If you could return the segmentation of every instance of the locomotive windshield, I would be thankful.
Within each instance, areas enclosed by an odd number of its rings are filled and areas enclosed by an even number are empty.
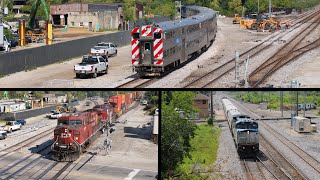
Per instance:
[[[236,126],[237,129],[257,129],[258,128],[258,124],[256,123],[238,123]]]
[[[59,120],[58,123],[58,125],[82,125],[82,121],[80,120],[64,121],[66,120]]]

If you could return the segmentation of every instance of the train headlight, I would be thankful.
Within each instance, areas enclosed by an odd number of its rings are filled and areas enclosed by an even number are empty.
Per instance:
[[[245,147],[242,148],[245,149]]]
[[[75,137],[75,140],[78,140],[78,137]]]

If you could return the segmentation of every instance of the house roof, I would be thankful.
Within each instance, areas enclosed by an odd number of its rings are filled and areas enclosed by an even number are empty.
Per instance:
[[[211,99],[207,96],[200,93],[196,95],[193,100],[209,100]]]

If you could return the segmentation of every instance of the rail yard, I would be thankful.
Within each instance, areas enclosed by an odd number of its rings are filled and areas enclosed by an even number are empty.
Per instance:
[[[282,92],[284,99],[283,112],[278,108],[282,105],[276,107],[280,100],[279,92],[250,92],[250,94],[242,91],[232,92],[213,91],[212,100],[214,115],[213,125],[210,126],[210,113],[205,107],[211,107],[205,101],[211,101],[208,97],[209,91],[202,92],[202,96],[198,94],[193,100],[193,106],[196,108],[202,107],[198,112],[198,116],[191,118],[186,114],[179,117],[187,119],[187,121],[201,129],[205,126],[213,131],[220,132],[219,136],[202,136],[196,133],[195,138],[196,142],[200,143],[204,141],[205,145],[197,146],[191,139],[191,151],[185,150],[192,157],[185,157],[184,161],[179,162],[177,168],[171,167],[175,171],[170,171],[162,170],[164,177],[177,176],[184,178],[192,177],[214,179],[218,178],[225,179],[317,179],[320,175],[320,162],[318,149],[320,120],[319,115],[319,108],[307,105],[318,102],[319,98],[319,92],[304,92],[309,95],[299,94],[300,99],[298,105],[293,97],[298,97],[298,92]],[[213,146],[208,138],[217,138],[218,146]],[[212,162],[206,153],[211,150],[211,156],[217,159]],[[301,96],[309,97],[313,97],[313,100],[303,101]],[[174,155],[165,154],[164,159],[169,158],[173,158]],[[186,92],[173,92],[173,98],[176,93],[180,93],[180,95]],[[173,124],[164,128],[175,128]],[[185,127],[191,126],[185,121]],[[183,108],[179,110],[180,113],[185,110]],[[203,105],[197,104],[199,100]],[[294,104],[287,104],[288,101]],[[168,121],[168,119],[163,119],[163,121]],[[305,121],[299,120],[305,118]]]
[[[317,143],[319,139],[318,133],[296,133],[290,126],[290,118],[282,119],[280,111],[266,111],[259,109],[259,106],[253,104],[240,102],[231,98],[229,98],[241,113],[249,116],[259,124],[259,145],[260,153],[251,157],[242,158],[238,158],[230,160],[226,160],[226,156],[222,154],[219,155],[228,163],[224,164],[225,161],[219,161],[220,170],[223,170],[223,168],[230,169],[241,166],[241,170],[234,172],[228,172],[231,174],[224,174],[228,177],[234,177],[250,179],[316,179],[319,175],[319,155],[316,149],[318,148]],[[319,119],[312,119],[317,125],[319,128]],[[232,162],[238,164],[231,167],[226,167]],[[284,112],[284,117],[288,117],[290,112]],[[230,140],[223,139],[220,139],[224,144]],[[307,116],[314,116],[313,112],[308,112]],[[222,93],[219,98],[225,97]],[[223,149],[226,145],[218,148]],[[242,174],[239,177],[236,173]],[[227,125],[223,123],[223,127]]]
[[[148,87],[152,88],[163,87],[177,87],[184,88],[203,87],[207,88],[226,87],[289,87],[292,80],[300,81],[301,87],[319,87],[318,72],[313,70],[318,64],[319,29],[318,18],[320,7],[316,6],[299,14],[275,17],[280,20],[281,29],[259,32],[245,28],[233,23],[233,18],[221,16],[208,8],[193,6],[185,6],[187,15],[180,21],[161,22],[152,26],[148,25],[134,28],[131,32],[128,43],[131,39],[131,46],[118,47],[116,56],[108,57],[108,72],[97,77],[84,79],[76,78],[74,71],[74,65],[81,62],[82,56],[69,59],[63,59],[59,62],[41,67],[35,67],[29,70],[18,72],[4,76],[0,80],[0,86],[5,87],[94,87]],[[154,31],[153,39],[148,36]],[[154,51],[151,58],[149,50]],[[26,83],[31,77],[34,81]],[[290,22],[290,26],[286,27],[285,23]],[[268,19],[266,24],[270,25]],[[87,49],[88,54],[91,49]],[[150,61],[152,65],[147,65]],[[117,44],[116,40],[112,43]]]
[[[97,97],[86,98],[80,101],[76,108],[77,112],[73,113],[65,113],[56,119],[49,119],[43,114],[25,119],[26,123],[20,130],[14,131],[8,134],[6,138],[0,141],[0,157],[1,161],[0,174],[1,179],[114,179],[157,179],[158,169],[158,147],[157,142],[150,124],[154,125],[153,116],[146,115],[145,106],[140,103],[140,99],[147,101],[141,92],[129,92],[131,93],[114,95],[107,99],[109,103],[107,103],[106,98]],[[86,134],[81,131],[86,131],[86,127],[88,132],[93,134],[86,140]],[[78,127],[82,117],[84,122],[83,127]],[[75,147],[79,147],[78,152],[74,151]],[[59,131],[63,128],[67,128],[66,131]],[[92,124],[92,133],[90,129]],[[1,113],[2,117],[6,117]]]

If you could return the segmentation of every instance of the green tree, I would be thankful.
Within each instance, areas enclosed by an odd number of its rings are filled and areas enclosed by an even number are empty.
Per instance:
[[[162,130],[161,137],[161,162],[162,166],[161,169],[161,173],[162,177],[168,177],[174,175],[176,169],[178,164],[181,163],[184,157],[188,157],[191,155],[189,153],[191,149],[190,140],[195,136],[194,132],[196,129],[196,125],[185,119],[181,118],[179,113],[175,110],[178,108],[186,112],[195,111],[192,105],[192,100],[195,95],[191,92],[172,92],[172,99],[169,99],[170,102],[169,105],[165,99],[168,99],[167,94],[163,93],[162,109],[161,132]]]

